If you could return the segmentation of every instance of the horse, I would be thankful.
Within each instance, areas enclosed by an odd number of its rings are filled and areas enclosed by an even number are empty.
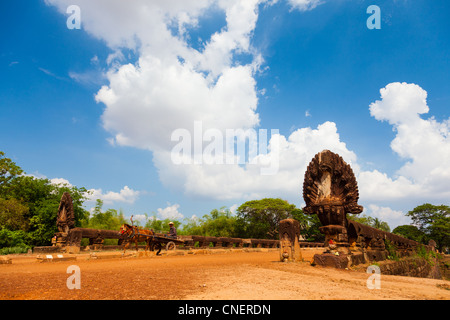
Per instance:
[[[135,243],[136,251],[138,251],[138,242],[146,242],[145,252],[149,249],[152,251],[154,246],[152,237],[155,233],[151,230],[143,229],[139,229],[138,227],[127,224],[123,224],[120,228],[120,232],[122,236],[126,236],[125,240],[127,240],[124,246],[124,250],[123,254],[125,254],[126,250],[133,241]]]

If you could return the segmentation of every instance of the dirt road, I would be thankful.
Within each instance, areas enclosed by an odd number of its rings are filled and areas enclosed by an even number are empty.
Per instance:
[[[296,263],[282,263],[278,261],[278,250],[267,252],[239,252],[216,254],[197,254],[133,258],[100,259],[94,260],[79,259],[74,261],[43,263],[36,262],[36,257],[26,257],[13,259],[13,264],[0,264],[0,299],[135,299],[187,299],[191,300],[204,299],[248,299],[252,300],[279,299],[436,299],[450,300],[449,281],[395,276],[381,275],[381,288],[369,290],[366,284],[369,275],[363,272],[350,270],[338,270],[311,266],[308,262]],[[77,265],[80,269],[81,289],[67,289],[68,274],[66,269],[71,265]],[[304,257],[307,261],[309,252]]]

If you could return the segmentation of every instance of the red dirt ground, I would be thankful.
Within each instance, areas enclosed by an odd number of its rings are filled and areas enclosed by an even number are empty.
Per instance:
[[[211,254],[212,249],[194,254],[95,259],[87,259],[88,254],[78,255],[75,261],[39,263],[35,256],[11,256],[13,264],[0,264],[0,300],[68,299],[87,300],[138,299],[155,300],[186,299],[193,300],[216,299],[285,300],[296,299],[429,299],[450,300],[450,286],[448,281],[397,276],[381,275],[381,289],[368,289],[366,283],[369,275],[361,271],[349,270],[339,270],[311,266],[308,262],[294,263],[280,263],[278,250],[263,250],[263,252],[221,251]],[[71,265],[78,265],[81,271],[81,289],[68,289],[66,283],[68,277],[67,268]],[[305,261],[309,261],[314,251],[306,251],[302,254]]]

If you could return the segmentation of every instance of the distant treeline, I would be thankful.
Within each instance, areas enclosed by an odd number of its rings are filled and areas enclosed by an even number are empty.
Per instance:
[[[26,175],[20,167],[0,151],[0,248],[27,248],[36,246],[49,245],[56,230],[56,215],[62,194],[67,191],[72,195],[75,218],[75,226],[80,227],[111,230],[118,230],[123,223],[131,223],[122,210],[111,209],[103,210],[103,203],[99,198],[91,213],[82,206],[89,194],[86,188],[69,185],[53,184],[47,179]],[[321,242],[325,237],[319,232],[320,222],[317,216],[304,214],[302,210],[285,200],[277,198],[265,198],[245,202],[233,213],[226,207],[215,209],[199,218],[191,218],[173,221],[179,235],[194,235],[220,237],[253,238],[260,239],[278,239],[278,228],[280,220],[291,218],[299,220],[302,229],[301,234],[306,241]],[[436,206],[429,204],[423,204],[405,214],[411,218],[414,224],[396,227],[392,232],[425,244],[431,239],[435,240],[439,249],[450,246],[450,207],[444,205]],[[169,232],[169,219],[160,219],[154,214],[145,214],[145,221],[133,221],[138,225],[156,231]],[[389,232],[390,228],[386,222],[366,215],[354,216],[348,218]],[[0,252],[11,252],[15,250],[4,250]]]

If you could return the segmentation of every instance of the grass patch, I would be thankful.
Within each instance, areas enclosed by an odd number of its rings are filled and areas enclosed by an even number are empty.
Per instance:
[[[422,245],[417,246],[416,251],[416,255],[419,257],[424,259],[428,263],[432,266],[434,266],[435,262],[438,257],[437,253],[431,250],[428,250],[425,246],[421,244]]]
[[[5,247],[0,249],[0,255],[14,254],[27,253],[30,248],[31,250],[31,247],[23,246],[16,246],[12,247]]]

